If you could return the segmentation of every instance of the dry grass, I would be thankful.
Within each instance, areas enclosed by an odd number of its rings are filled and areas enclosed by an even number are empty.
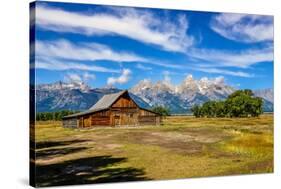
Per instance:
[[[77,129],[63,129],[60,122],[37,122],[36,127],[37,158],[36,162],[38,169],[38,186],[108,182],[140,180],[170,179],[209,176],[257,173],[273,172],[273,115],[264,115],[259,118],[245,118],[233,119],[227,118],[217,119],[203,118],[197,119],[190,116],[181,116],[167,117],[164,121],[162,126],[149,126],[133,128],[98,128],[85,130]]]

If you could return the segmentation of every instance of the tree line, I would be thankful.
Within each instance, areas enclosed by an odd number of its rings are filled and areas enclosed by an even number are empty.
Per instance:
[[[233,93],[229,95],[227,99],[223,101],[210,101],[206,102],[200,106],[198,105],[193,106],[191,109],[192,112],[195,117],[249,117],[249,116],[253,117],[257,117],[261,114],[263,113],[263,108],[262,110],[263,102],[262,98],[258,97],[254,97],[254,95],[252,91],[248,89],[244,89],[246,90],[238,90]]]
[[[50,112],[37,112],[36,115],[36,120],[39,121],[44,121],[53,120],[58,121],[62,120],[63,117],[69,115],[76,113],[80,112],[79,111],[63,110],[62,111]]]
[[[155,106],[151,109],[154,113],[155,112],[159,114],[164,117],[169,116],[170,115],[170,111],[169,108],[162,106]]]

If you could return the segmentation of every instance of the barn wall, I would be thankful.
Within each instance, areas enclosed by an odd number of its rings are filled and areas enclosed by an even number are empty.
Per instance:
[[[76,118],[69,118],[71,119],[67,119],[63,120],[63,127],[70,128],[77,128],[78,127],[78,123]]]
[[[110,120],[110,111],[108,110],[105,111],[97,112],[91,115],[91,126],[109,126],[111,125]]]
[[[115,108],[111,110],[111,125],[114,126],[125,126],[134,125],[138,125],[138,113],[137,109],[133,108],[128,108],[130,109],[124,108],[117,109]]]
[[[123,96],[119,98],[112,106],[114,108],[118,107],[121,108],[137,108],[137,106],[133,100],[128,96]]]
[[[91,127],[91,116],[89,115],[85,116],[83,116],[83,128],[86,128]]]
[[[128,96],[130,95],[125,95],[121,97],[111,106],[111,125],[114,126],[129,126],[138,125],[138,107],[134,101]]]
[[[156,116],[156,125],[160,125],[162,121],[162,120],[161,116]]]
[[[152,112],[142,109],[139,110],[139,115],[142,116],[156,116],[156,114]]]
[[[138,119],[139,125],[160,125],[161,121],[161,117],[158,115],[152,112],[142,109],[141,110],[140,108],[139,113]]]
[[[83,117],[80,117],[78,121],[78,127],[82,128],[83,126]]]
[[[121,113],[121,125],[130,126],[137,125],[138,123],[137,114],[135,113]]]
[[[154,116],[139,116],[138,119],[139,125],[155,125],[156,123],[156,117]]]
[[[91,126],[109,126],[110,124],[110,116],[92,116],[91,121]]]

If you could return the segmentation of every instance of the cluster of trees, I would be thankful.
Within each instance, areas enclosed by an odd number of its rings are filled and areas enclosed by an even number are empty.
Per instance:
[[[43,121],[54,120],[58,121],[62,120],[62,117],[72,114],[80,112],[79,111],[63,110],[62,111],[52,112],[37,112],[36,115],[36,120],[39,121]]]
[[[160,115],[165,117],[170,115],[170,110],[167,108],[163,106],[156,106],[152,108],[152,112],[153,111],[160,114]]]
[[[262,108],[263,102],[261,98],[253,96],[253,92],[250,90],[246,89],[244,90],[240,90],[236,91],[230,95],[228,97],[225,101],[209,101],[200,106],[196,105],[192,107],[191,111],[195,117],[250,117],[248,116],[257,117],[264,112]]]

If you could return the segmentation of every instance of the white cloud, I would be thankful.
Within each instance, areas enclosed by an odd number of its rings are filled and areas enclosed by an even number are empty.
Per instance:
[[[146,63],[154,65],[161,67],[176,69],[183,69],[187,67],[184,65],[177,64],[169,62],[170,61],[160,60],[152,59],[148,62],[146,62]]]
[[[252,15],[248,14],[240,14],[224,13],[213,17],[210,25],[213,30],[222,36],[228,39],[241,42],[249,43],[269,41],[273,41],[273,17],[271,16]]]
[[[131,74],[132,73],[130,69],[123,69],[121,75],[118,77],[109,77],[107,81],[107,84],[111,86],[111,85],[118,84],[123,84],[128,82],[130,78]]]
[[[184,67],[181,65],[172,64],[166,61],[143,57],[137,55],[132,53],[126,52],[117,52],[104,45],[96,43],[78,43],[76,44],[64,39],[60,39],[55,41],[43,41],[37,40],[35,43],[36,52],[36,56],[46,59],[50,59],[53,61],[59,62],[58,65],[67,65],[58,59],[66,59],[74,61],[88,61],[107,60],[117,62],[140,62],[144,63],[142,64],[138,63],[136,67],[140,69],[148,70],[153,68],[143,65],[144,64],[149,64],[168,68],[181,69]],[[55,64],[52,62],[52,66]],[[44,64],[40,63],[42,65]],[[77,65],[79,64],[75,63]]]
[[[96,79],[96,76],[93,74],[91,74],[87,72],[86,71],[83,75],[84,82],[85,81],[92,80]]]
[[[87,72],[86,72],[82,74],[74,73],[68,73],[66,74],[64,79],[68,82],[75,83],[85,83],[89,81],[89,80],[93,80],[95,79],[95,75],[93,74],[91,74]]]
[[[138,63],[136,66],[136,68],[147,71],[148,70],[152,70],[152,68],[147,66],[145,66],[142,64]]]
[[[92,71],[96,72],[113,73],[119,73],[119,70],[112,69],[99,66],[92,65],[88,65],[74,62],[66,61],[68,62],[57,60],[58,59],[48,58],[36,57],[35,66],[36,64],[36,69],[56,70],[58,71],[73,70],[75,70]]]
[[[67,75],[66,73],[65,79],[67,82],[76,83],[82,83],[83,81],[82,77],[79,75],[75,73],[68,73]]]
[[[219,76],[214,79],[214,83],[219,85],[224,84],[224,80],[225,80],[223,76]]]
[[[131,53],[125,52],[117,52],[104,45],[99,44],[95,43],[79,43],[75,44],[67,40],[60,39],[55,41],[36,41],[35,45],[36,51],[36,55],[46,57],[59,58],[77,60],[89,60],[93,61],[100,60],[107,60],[121,62],[146,61],[146,59],[138,56]]]
[[[193,49],[189,51],[188,56],[202,60],[203,60],[209,63],[204,65],[206,67],[232,67],[243,68],[247,68],[255,64],[263,62],[269,62],[273,61],[273,50],[270,46],[269,48],[259,49],[253,49],[236,52],[237,51],[226,51],[222,50],[206,49]]]
[[[180,52],[185,52],[187,48],[193,45],[194,39],[186,34],[188,27],[188,22],[185,16],[179,14],[176,22],[166,19],[160,18],[151,12],[142,10],[138,10],[131,8],[115,8],[110,11],[110,13],[101,13],[85,14],[70,12],[64,10],[51,8],[44,6],[38,6],[36,9],[36,23],[38,26],[47,30],[52,30],[58,32],[67,32],[80,33],[88,35],[119,35],[148,44],[150,44],[158,46],[165,50]]]
[[[213,68],[193,67],[192,69],[194,70],[203,72],[208,73],[222,74],[226,75],[230,75],[234,76],[250,78],[250,77],[254,77],[254,75],[252,74],[246,73],[248,72],[237,71],[233,71],[225,69],[217,68]],[[220,82],[220,80],[215,81],[218,82]]]

